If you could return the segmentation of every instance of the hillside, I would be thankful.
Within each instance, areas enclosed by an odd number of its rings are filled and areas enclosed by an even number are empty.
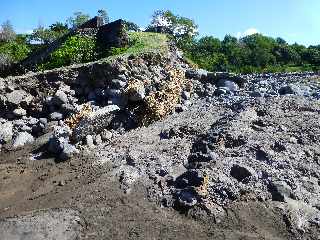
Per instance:
[[[239,75],[223,72],[209,72],[205,70],[192,68],[183,54],[166,35],[154,33],[129,33],[130,45],[124,48],[116,48],[111,56],[96,61],[0,79],[0,172],[0,236],[5,239],[129,239],[315,239],[320,235],[319,227],[320,211],[319,122],[320,76],[312,72],[281,74],[263,74]]]

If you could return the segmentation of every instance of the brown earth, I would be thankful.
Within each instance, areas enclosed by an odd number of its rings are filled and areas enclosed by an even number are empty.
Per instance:
[[[286,223],[274,206],[256,202],[237,202],[227,208],[227,217],[220,223],[215,223],[214,219],[203,217],[196,219],[183,215],[172,209],[162,208],[158,205],[147,200],[144,184],[140,182],[136,184],[130,194],[125,194],[120,190],[118,182],[112,181],[105,176],[110,170],[109,165],[97,166],[92,165],[93,158],[88,155],[83,155],[66,162],[59,163],[49,158],[38,160],[30,160],[30,152],[40,147],[35,145],[19,151],[11,152],[2,152],[0,156],[0,218],[20,216],[35,210],[59,208],[70,208],[79,211],[82,219],[81,223],[83,228],[79,239],[233,239],[295,239],[287,230]]]

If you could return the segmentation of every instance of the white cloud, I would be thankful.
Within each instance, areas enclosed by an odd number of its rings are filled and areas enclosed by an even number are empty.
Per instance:
[[[260,31],[258,29],[254,28],[250,28],[248,29],[243,32],[238,32],[236,35],[236,36],[238,39],[244,37],[258,33],[260,33]]]

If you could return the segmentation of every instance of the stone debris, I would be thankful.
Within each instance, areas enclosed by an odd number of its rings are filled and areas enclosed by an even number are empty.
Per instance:
[[[45,145],[46,151],[59,160],[66,161],[81,153],[92,154],[99,160],[98,164],[110,164],[113,169],[105,174],[119,182],[121,189],[128,194],[134,192],[135,186],[141,182],[147,186],[148,198],[166,207],[171,207],[190,216],[209,215],[220,223],[226,215],[226,209],[231,205],[240,201],[256,201],[271,206],[277,205],[293,231],[305,232],[315,224],[319,224],[320,175],[319,124],[319,112],[320,89],[319,74],[310,72],[286,74],[262,74],[240,75],[223,72],[214,73],[199,69],[192,69],[178,57],[177,49],[173,49],[169,56],[150,54],[114,60],[110,63],[90,63],[50,72],[0,80],[0,149],[13,150],[32,144],[47,134],[51,134]]]

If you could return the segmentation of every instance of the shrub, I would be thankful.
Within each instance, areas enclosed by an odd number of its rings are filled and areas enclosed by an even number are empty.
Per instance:
[[[92,61],[96,59],[96,41],[94,37],[76,35],[69,38],[67,40],[61,47],[50,55],[48,62],[45,63],[37,67],[41,70],[56,68],[72,64],[79,63],[83,63]]]
[[[24,43],[20,43],[15,41],[6,43],[0,45],[0,53],[3,54],[10,56],[10,59],[11,57],[13,61],[20,61],[27,57],[30,52],[30,48]]]

